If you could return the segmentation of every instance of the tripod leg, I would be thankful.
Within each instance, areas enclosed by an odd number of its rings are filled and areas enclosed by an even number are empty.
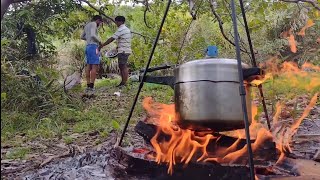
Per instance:
[[[262,87],[261,83],[258,87],[260,94],[260,95],[262,99],[263,109],[266,117],[267,123],[269,129],[270,131],[271,127],[269,118],[267,110],[264,96],[262,88]]]

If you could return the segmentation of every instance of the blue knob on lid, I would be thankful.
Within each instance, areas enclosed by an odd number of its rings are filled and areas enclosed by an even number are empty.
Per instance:
[[[210,57],[217,57],[218,55],[218,50],[217,46],[208,46],[207,51],[207,56]]]

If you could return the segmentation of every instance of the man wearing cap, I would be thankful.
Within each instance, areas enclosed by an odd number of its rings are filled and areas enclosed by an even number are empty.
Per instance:
[[[126,83],[128,79],[128,69],[127,64],[129,55],[132,53],[131,46],[131,32],[129,28],[124,24],[125,22],[125,17],[121,16],[118,16],[115,18],[115,22],[118,27],[117,31],[104,43],[99,47],[101,48],[109,44],[115,40],[117,40],[118,63],[122,80],[121,81],[119,85],[117,87],[123,86],[127,84]]]
[[[100,60],[99,55],[100,54],[99,49],[100,44],[101,46],[101,41],[97,34],[98,34],[98,28],[101,23],[102,25],[102,17],[99,15],[95,15],[90,22],[85,25],[83,33],[81,35],[81,39],[86,41],[85,55],[86,59],[86,75],[87,87],[85,91],[86,95],[93,95],[94,93],[94,84],[96,77],[98,68],[100,64]]]

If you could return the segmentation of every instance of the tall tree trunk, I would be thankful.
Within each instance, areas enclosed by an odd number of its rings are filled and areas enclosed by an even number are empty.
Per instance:
[[[3,17],[7,10],[9,6],[9,5],[13,3],[13,0],[1,0],[1,22],[3,18]]]

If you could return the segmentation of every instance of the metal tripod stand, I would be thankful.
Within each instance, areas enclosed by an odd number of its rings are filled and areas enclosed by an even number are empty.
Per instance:
[[[231,0],[231,6],[232,14],[231,14],[233,22],[234,33],[236,49],[236,54],[238,65],[239,80],[240,84],[239,90],[241,98],[243,115],[244,119],[246,139],[249,158],[250,175],[250,179],[253,180],[255,179],[253,156],[251,145],[249,128],[249,124],[246,103],[246,98],[245,100],[246,93],[243,81],[243,74],[241,62],[240,45],[238,33],[237,19],[236,16],[235,4],[234,0]],[[156,37],[154,41],[153,45],[146,67],[139,85],[138,91],[136,95],[130,111],[119,142],[120,147],[125,135],[128,125],[133,113],[136,104],[140,93],[145,81],[146,75],[148,71],[153,55],[159,39],[161,31],[169,10],[172,0],[168,0],[168,2],[164,14],[161,24]],[[249,44],[251,54],[252,64],[253,67],[257,67],[256,61],[254,53],[250,35],[247,23],[246,18],[245,12],[242,0],[239,0],[240,2],[241,11],[243,18],[247,36]],[[270,129],[270,124],[266,107],[261,85],[258,86],[262,100],[264,111],[265,112],[269,129]]]

